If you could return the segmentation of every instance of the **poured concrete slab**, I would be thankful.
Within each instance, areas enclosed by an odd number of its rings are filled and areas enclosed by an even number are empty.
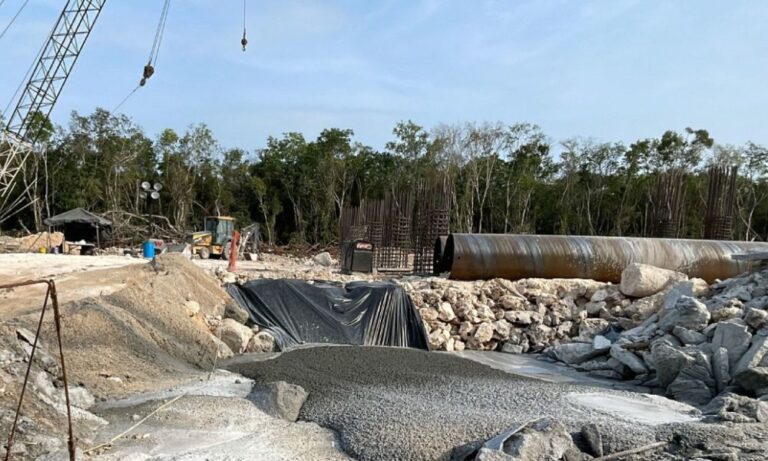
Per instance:
[[[566,400],[574,404],[594,410],[628,422],[635,422],[652,426],[664,424],[692,422],[699,420],[700,411],[689,405],[658,396],[643,394],[631,399],[620,395],[599,393],[587,393],[583,394],[571,393],[566,396]]]
[[[648,388],[613,380],[597,378],[563,365],[540,359],[540,355],[532,354],[514,354],[492,351],[466,351],[448,353],[486,365],[492,368],[512,374],[554,383],[581,384],[642,392],[651,392]]]

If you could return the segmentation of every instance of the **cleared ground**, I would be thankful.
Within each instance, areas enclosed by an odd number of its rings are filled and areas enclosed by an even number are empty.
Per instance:
[[[0,254],[0,284],[4,285],[34,279],[52,279],[56,282],[60,304],[92,296],[108,295],[123,288],[129,275],[128,267],[140,264],[146,264],[147,260],[137,258],[118,256],[84,256],[29,253]],[[8,320],[39,312],[45,291],[44,286],[30,286],[0,291],[0,320]]]

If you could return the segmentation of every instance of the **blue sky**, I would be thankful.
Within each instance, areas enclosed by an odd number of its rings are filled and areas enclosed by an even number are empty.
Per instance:
[[[718,142],[739,144],[750,140],[768,145],[768,92],[765,85],[768,78],[768,1],[512,0],[248,0],[249,51],[242,53],[239,43],[242,32],[242,0],[173,0],[155,77],[121,109],[154,137],[165,126],[180,130],[193,123],[206,122],[226,147],[262,148],[268,136],[296,130],[313,139],[325,127],[352,128],[358,141],[382,149],[396,121],[410,119],[426,127],[466,121],[532,122],[540,125],[554,141],[576,136],[626,142],[689,126],[708,129]],[[110,0],[52,116],[56,123],[66,123],[71,110],[88,113],[98,106],[111,109],[136,85],[148,56],[163,1],[157,0]],[[0,109],[5,107],[65,1],[32,0],[16,25],[0,43]],[[4,26],[23,0],[6,0],[0,10],[0,29]]]

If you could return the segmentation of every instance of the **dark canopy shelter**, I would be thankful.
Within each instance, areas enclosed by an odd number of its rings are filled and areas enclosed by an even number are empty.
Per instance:
[[[273,333],[281,350],[305,343],[320,343],[406,347],[428,349],[427,335],[420,317],[407,293],[397,284],[385,282],[351,282],[344,285],[338,283],[318,281],[310,282],[299,280],[276,280],[264,279],[250,281],[242,285],[229,284],[228,291],[238,303],[248,311],[252,322]]]
[[[62,228],[66,240],[71,241],[75,241],[84,240],[88,242],[99,242],[104,231],[111,228],[112,222],[82,208],[76,208],[43,220],[47,226]]]

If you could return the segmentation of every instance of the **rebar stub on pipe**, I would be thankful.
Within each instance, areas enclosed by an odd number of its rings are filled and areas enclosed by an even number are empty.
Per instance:
[[[754,251],[768,251],[768,243],[727,241],[617,237],[495,234],[451,234],[446,241],[440,267],[444,271],[450,269],[450,279],[471,280],[498,278],[514,279],[527,278],[584,278],[616,283],[620,282],[621,273],[630,263],[642,263],[685,273],[692,277],[700,277],[710,283],[715,280],[736,276],[749,268],[749,262],[732,260],[732,255]]]

